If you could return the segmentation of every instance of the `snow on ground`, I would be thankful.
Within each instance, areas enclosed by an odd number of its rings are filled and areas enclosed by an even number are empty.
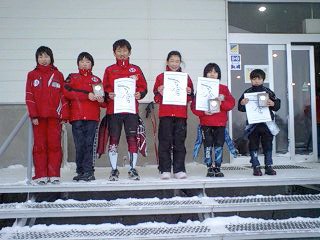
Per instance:
[[[226,234],[230,232],[226,227],[228,225],[248,224],[265,223],[284,223],[288,221],[302,222],[315,221],[320,221],[320,218],[304,218],[300,217],[292,218],[284,220],[268,220],[252,218],[244,218],[236,216],[232,216],[230,217],[222,217],[208,218],[202,222],[196,221],[190,221],[190,220],[185,223],[170,224],[161,222],[148,222],[137,224],[138,225],[127,226],[118,223],[114,224],[105,223],[105,224],[70,225],[37,225],[30,227],[22,227],[16,226],[3,228],[0,232],[2,235],[6,234],[33,232],[57,233],[61,232],[74,231],[105,231],[119,229],[125,229],[129,231],[130,229],[145,228],[152,228],[167,227],[169,228],[173,226],[178,227],[208,226],[215,234]],[[313,230],[319,232],[318,228]]]

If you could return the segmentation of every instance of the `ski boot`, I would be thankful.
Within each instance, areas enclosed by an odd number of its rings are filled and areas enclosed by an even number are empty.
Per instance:
[[[118,169],[112,169],[111,173],[110,174],[109,181],[118,181],[119,179],[119,173]]]

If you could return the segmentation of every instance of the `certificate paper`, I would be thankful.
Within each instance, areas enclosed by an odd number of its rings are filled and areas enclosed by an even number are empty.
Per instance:
[[[164,82],[163,99],[162,103],[165,104],[178,105],[182,105],[186,106],[187,102],[187,81],[188,77],[187,73],[175,72],[165,72],[164,75]]]
[[[115,94],[114,101],[114,113],[120,113],[124,112],[129,113],[136,113],[136,103],[134,95],[135,94],[136,84],[136,80],[131,78],[119,78],[114,81],[114,90]]]
[[[252,93],[246,93],[245,92],[244,97],[249,99],[249,102],[245,105],[246,109],[247,117],[249,125],[250,124],[252,124],[264,122],[271,121],[271,117],[269,109],[269,107],[259,107],[258,104],[258,94],[262,93],[264,92],[256,92]]]
[[[198,77],[197,87],[196,102],[196,110],[204,111],[208,111],[209,109],[209,99],[213,99],[218,97],[219,95],[219,80],[217,79],[208,78],[202,77]]]

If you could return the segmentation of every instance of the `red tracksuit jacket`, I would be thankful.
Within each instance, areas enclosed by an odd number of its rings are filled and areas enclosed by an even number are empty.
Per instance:
[[[167,116],[183,118],[187,118],[187,106],[173,105],[162,104],[162,101],[163,97],[158,91],[158,87],[162,85],[163,85],[164,79],[164,73],[162,73],[157,76],[153,90],[154,94],[155,94],[154,99],[155,103],[159,103],[159,117],[163,117]],[[192,100],[193,90],[193,84],[191,79],[188,75],[188,85],[192,90],[192,94],[187,96],[187,102],[189,102]],[[170,71],[170,69],[167,65],[166,71]]]
[[[100,121],[100,106],[103,105],[96,101],[92,101],[88,98],[88,94],[93,91],[92,84],[101,83],[101,79],[94,75],[93,75],[91,71],[81,71],[78,73],[73,73],[68,76],[65,82],[64,95],[69,100],[70,112],[70,116],[69,120],[70,122],[78,120],[89,120]]]
[[[220,113],[215,113],[212,115],[205,115],[204,111],[200,111],[195,109],[196,105],[196,96],[194,99],[191,105],[192,112],[199,117],[201,126],[226,126],[226,124],[228,119],[227,112],[233,109],[233,108],[235,104],[235,100],[231,94],[227,86],[220,84],[219,85],[219,94],[223,94],[224,96],[224,101],[221,101],[220,109]]]
[[[58,69],[54,65],[44,66],[38,64],[36,68],[32,71],[28,73],[27,77],[26,88],[26,103],[30,118],[49,118],[68,119],[68,108],[67,103],[63,95],[64,78],[62,73],[58,71]]]
[[[117,60],[116,64],[109,66],[105,69],[103,80],[104,90],[107,93],[114,92],[114,81],[119,78],[132,78],[136,80],[136,92],[140,92],[141,94],[141,99],[143,99],[147,93],[147,83],[142,71],[138,66],[129,63],[129,59],[125,60]],[[107,109],[106,114],[114,114],[114,101],[110,99],[107,99]],[[138,102],[136,99],[136,113],[138,113]]]

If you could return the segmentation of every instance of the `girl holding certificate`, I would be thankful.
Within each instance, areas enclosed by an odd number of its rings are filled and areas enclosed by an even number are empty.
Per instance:
[[[192,101],[193,89],[193,85],[191,79],[188,75],[185,75],[186,89],[179,89],[179,84],[176,80],[177,85],[175,89],[177,94],[181,94],[185,93],[185,105],[164,104],[163,100],[164,90],[172,87],[164,84],[165,73],[162,73],[157,76],[153,90],[155,96],[154,97],[155,102],[159,104],[159,118],[160,118],[158,135],[159,145],[159,164],[158,168],[161,175],[161,179],[169,179],[171,176],[171,165],[173,168],[173,173],[175,178],[180,179],[186,178],[185,160],[186,152],[185,142],[187,131],[187,110],[188,102]],[[167,57],[167,62],[166,71],[171,72],[181,72],[181,63],[182,61],[180,52],[176,51],[170,51]]]
[[[219,84],[219,94],[217,98],[208,100],[208,105],[212,102],[213,104],[216,100],[220,110],[214,111],[209,109],[206,111],[196,110],[196,97],[191,106],[193,113],[199,117],[203,139],[204,145],[204,154],[205,158],[204,161],[208,168],[207,171],[207,177],[223,177],[224,175],[220,170],[221,165],[223,158],[222,154],[223,152],[223,147],[225,140],[225,129],[228,118],[227,115],[228,111],[232,110],[235,104],[235,100],[228,89],[226,85]],[[219,66],[215,63],[208,63],[204,69],[203,76],[207,78],[213,79],[217,79],[221,80],[221,71]],[[212,152],[214,150],[215,160],[213,163],[212,156]]]
[[[60,183],[60,168],[62,159],[61,136],[62,123],[68,119],[68,110],[67,103],[63,95],[63,83],[64,79],[63,75],[54,65],[54,60],[52,50],[46,46],[42,46],[37,49],[35,56],[37,65],[36,68],[28,73],[26,87],[26,103],[30,119],[32,123],[34,139],[33,152],[33,159],[35,174],[33,177],[34,182],[42,185],[48,182],[55,184]]]

